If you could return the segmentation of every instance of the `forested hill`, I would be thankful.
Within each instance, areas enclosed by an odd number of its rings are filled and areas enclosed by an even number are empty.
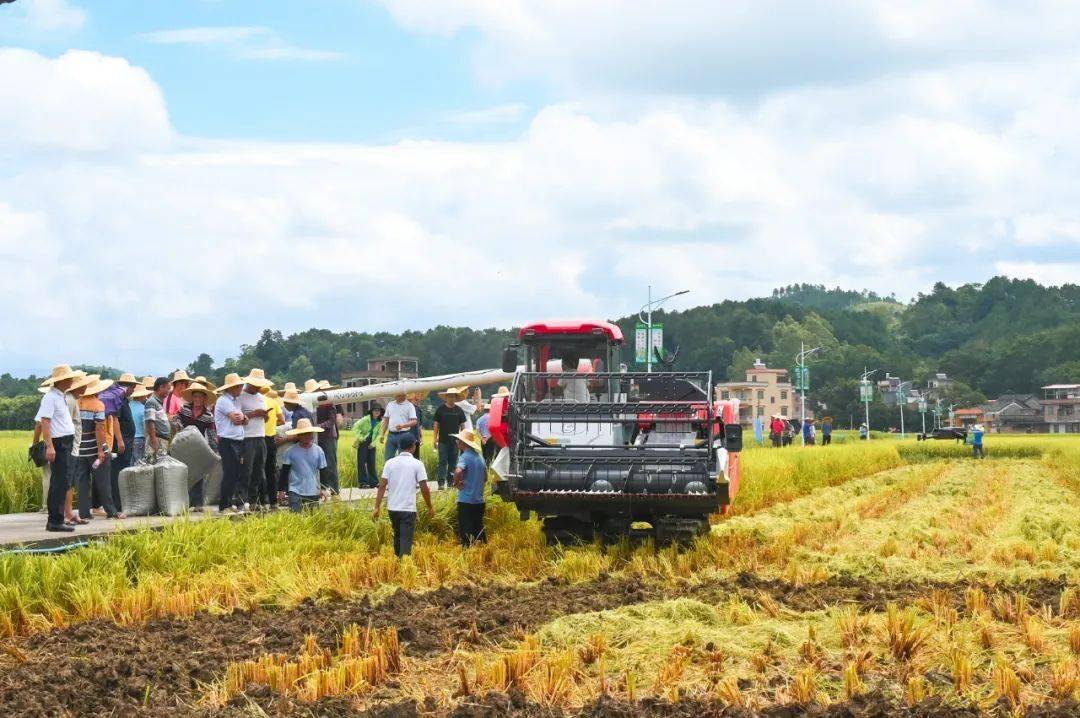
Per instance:
[[[767,298],[723,302],[673,313],[654,312],[654,321],[663,322],[667,351],[679,348],[677,368],[713,370],[716,379],[742,378],[744,369],[758,356],[771,366],[790,367],[801,342],[827,348],[811,362],[811,400],[815,406],[822,402],[839,415],[857,408],[857,378],[865,367],[920,381],[942,371],[961,382],[953,399],[965,404],[1002,393],[1034,391],[1043,383],[1080,382],[1080,286],[1044,287],[1033,281],[996,277],[986,283],[951,288],[941,284],[907,304],[866,292],[801,285],[780,288]],[[266,329],[255,344],[241,347],[241,355],[219,364],[203,353],[186,369],[219,378],[226,372],[261,366],[278,381],[302,381],[313,376],[337,380],[342,372],[364,367],[368,357],[391,354],[417,355],[425,375],[498,365],[501,349],[513,336],[512,330],[441,327],[399,334],[310,330],[288,336]],[[4,375],[0,380],[0,395],[32,394],[33,384]],[[631,343],[637,316],[617,320]],[[632,347],[628,347],[623,361],[632,361]]]

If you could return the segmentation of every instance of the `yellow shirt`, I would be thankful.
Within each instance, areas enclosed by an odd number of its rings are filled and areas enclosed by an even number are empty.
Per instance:
[[[265,420],[265,437],[273,437],[277,434],[278,420],[278,416],[282,414],[283,406],[279,400],[272,399],[264,396],[267,413]]]

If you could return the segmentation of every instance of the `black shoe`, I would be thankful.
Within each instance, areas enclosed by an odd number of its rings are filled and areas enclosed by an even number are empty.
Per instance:
[[[53,532],[73,532],[75,531],[74,527],[62,524],[47,523],[46,527],[46,531]]]

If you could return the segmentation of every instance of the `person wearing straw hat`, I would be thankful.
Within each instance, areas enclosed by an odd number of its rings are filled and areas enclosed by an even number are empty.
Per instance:
[[[211,404],[216,396],[217,387],[215,383],[209,380],[204,375],[198,375],[193,381],[193,383],[199,383],[208,389],[210,393],[209,400],[210,398]]]
[[[147,399],[144,406],[144,422],[146,429],[146,443],[152,461],[166,452],[171,436],[171,427],[168,415],[164,407],[164,403],[170,395],[171,387],[171,381],[163,376],[154,380],[151,394]]]
[[[983,443],[985,428],[980,424],[974,424],[971,431],[972,442],[973,458],[978,459],[985,458],[984,444]]]
[[[182,429],[192,425],[204,437],[212,450],[217,451],[218,443],[215,431],[215,424],[211,406],[212,402],[212,392],[205,386],[196,381],[191,383],[183,393],[184,405],[174,419],[173,430],[178,433]],[[189,486],[189,507],[201,509],[205,505],[204,496],[205,476],[202,476]]]
[[[278,495],[278,473],[277,440],[278,428],[285,424],[283,404],[277,391],[271,388],[265,395],[267,413],[264,424],[264,434],[265,454],[263,479],[265,484],[265,491],[272,504]]]
[[[245,385],[244,379],[236,373],[228,373],[218,391],[219,396],[214,406],[213,413],[220,454],[222,459],[222,484],[219,502],[219,512],[223,513],[230,510],[243,513],[244,509],[242,495],[246,495],[246,489],[241,489],[241,482],[243,475],[244,445],[245,434],[244,429],[247,419],[239,402],[239,397]]]
[[[458,462],[458,443],[454,435],[466,426],[466,414],[457,402],[464,397],[464,388],[451,387],[437,394],[444,401],[433,413],[433,442],[437,450],[437,461],[436,478],[440,491],[453,483],[454,469]]]
[[[78,402],[81,436],[76,452],[73,477],[78,489],[79,520],[90,519],[92,499],[95,491],[108,518],[121,519],[126,517],[114,506],[109,470],[111,447],[107,434],[105,407],[98,395],[113,384],[112,380],[98,380],[85,388]]]
[[[397,440],[401,452],[385,462],[374,505],[373,519],[378,521],[383,500],[386,496],[388,512],[392,525],[395,554],[400,558],[411,553],[417,518],[416,493],[419,488],[430,515],[434,512],[424,464],[414,455],[418,450],[414,436],[406,428]]]
[[[482,456],[482,447],[479,435],[474,430],[465,429],[453,435],[457,442],[460,453],[454,475],[454,484],[458,491],[457,501],[459,538],[463,546],[467,547],[476,542],[485,540],[484,526],[485,498],[484,494],[487,477],[487,467]]]
[[[284,402],[284,396],[290,393],[299,393],[295,383],[290,381],[285,383],[281,393],[282,413],[286,424],[292,427],[292,409]]]
[[[338,466],[338,454],[339,424],[341,420],[338,407],[330,401],[325,393],[331,385],[324,380],[319,383],[315,416],[315,424],[324,430],[318,436],[318,442],[325,454],[328,467],[328,474],[329,478],[327,485],[336,496],[340,491],[340,484]]]
[[[314,439],[325,430],[316,426],[307,418],[299,420],[297,427],[286,432],[295,441],[286,451],[278,478],[278,485],[287,487],[282,493],[287,500],[290,511],[299,513],[305,507],[318,504],[321,499],[328,498],[329,469],[325,453]]]
[[[482,402],[479,406],[480,415],[477,419],[476,424],[476,431],[480,438],[481,444],[483,448],[482,453],[485,463],[490,465],[495,453],[496,444],[492,437],[490,429],[490,403]]]
[[[35,420],[41,427],[40,433],[46,447],[45,458],[51,469],[48,490],[44,498],[48,512],[46,530],[54,532],[70,532],[74,530],[70,525],[65,524],[64,505],[68,487],[73,446],[74,426],[65,396],[66,392],[81,373],[67,365],[59,365],[54,367],[49,378],[41,384],[49,390],[41,398]]]
[[[178,370],[173,374],[172,381],[172,391],[165,399],[163,403],[166,411],[170,418],[178,414],[184,404],[183,393],[192,382],[186,371]]]
[[[119,489],[119,472],[131,465],[135,430],[134,419],[129,406],[129,399],[139,381],[130,373],[122,373],[112,386],[102,392],[99,398],[106,406],[106,416],[113,419],[114,442],[116,457],[111,461],[110,478],[114,503],[119,511],[123,510]]]
[[[134,434],[131,459],[133,465],[141,461],[144,457],[146,444],[145,411],[145,400],[152,394],[151,390],[146,388],[145,383],[140,383],[133,390],[128,402],[134,425]]]
[[[244,387],[238,398],[238,402],[247,420],[243,426],[244,432],[244,449],[240,490],[245,497],[245,504],[260,508],[273,509],[273,495],[267,495],[265,475],[266,451],[265,435],[266,419],[268,412],[264,394],[269,391],[274,383],[266,379],[263,369],[253,368],[244,379]]]

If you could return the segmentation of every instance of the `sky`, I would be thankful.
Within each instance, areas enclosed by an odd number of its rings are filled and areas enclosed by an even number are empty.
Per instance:
[[[806,282],[912,297],[937,283],[981,282],[998,273],[1056,284],[1080,279],[1080,9],[1067,2],[826,0],[796,4],[777,0],[292,0],[18,0],[0,5],[0,258],[0,371],[42,374],[55,363],[101,363],[150,374],[185,365],[205,350],[220,363],[267,328],[401,331],[438,325],[507,326],[554,316],[619,317],[638,310],[651,283],[656,295],[691,289],[664,307],[675,309],[767,294],[777,286]]]

